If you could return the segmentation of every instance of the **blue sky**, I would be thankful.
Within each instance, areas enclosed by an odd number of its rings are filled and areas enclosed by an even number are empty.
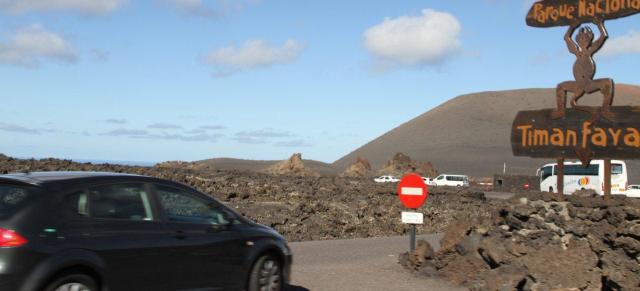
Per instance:
[[[530,1],[503,0],[453,1],[330,1],[208,0],[0,0],[0,79],[2,84],[0,114],[0,152],[14,156],[143,161],[194,160],[216,157],[255,159],[284,159],[294,152],[302,152],[305,158],[331,162],[384,133],[458,95],[474,92],[537,87],[553,87],[561,81],[571,79],[572,58],[562,40],[564,28],[535,29],[525,26],[525,15]],[[607,22],[611,38],[598,61],[598,76],[612,77],[618,83],[639,84],[640,52],[640,15]],[[479,110],[491,104],[477,104]]]

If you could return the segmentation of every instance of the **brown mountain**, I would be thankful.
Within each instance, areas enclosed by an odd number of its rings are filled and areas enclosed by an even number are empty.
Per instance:
[[[229,158],[213,158],[215,159],[210,159],[191,162],[192,166],[189,167],[199,170],[203,170],[207,171],[214,170],[235,170],[257,172],[261,172],[273,165],[282,161],[276,160],[249,160]],[[337,175],[338,171],[333,165],[318,161],[306,159],[302,159],[304,165],[311,170],[324,176],[333,176]]]
[[[456,173],[487,177],[503,171],[503,163],[506,163],[508,173],[535,174],[536,168],[550,161],[530,158],[517,158],[512,155],[510,144],[511,125],[517,112],[521,110],[531,110],[555,107],[555,89],[525,89],[516,90],[470,94],[457,97],[395,128],[336,161],[333,165],[340,169],[344,169],[359,156],[368,159],[374,169],[381,169],[387,160],[398,152],[411,156],[414,160],[424,162],[431,161],[441,173]],[[640,106],[640,86],[618,84],[616,88],[616,96],[613,105],[633,105]],[[628,161],[630,182],[640,182],[640,162]],[[598,93],[582,97],[579,104],[600,105],[603,99]]]

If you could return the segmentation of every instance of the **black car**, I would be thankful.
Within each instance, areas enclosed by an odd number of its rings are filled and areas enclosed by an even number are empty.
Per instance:
[[[182,184],[150,177],[115,173],[73,172],[35,172],[0,175],[0,290],[13,291],[44,290],[68,291],[105,290],[113,291],[124,290],[280,290],[289,282],[292,256],[284,238],[272,229],[250,221],[214,199]]]

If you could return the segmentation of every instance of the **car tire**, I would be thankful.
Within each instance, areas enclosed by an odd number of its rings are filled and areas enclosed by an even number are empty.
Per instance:
[[[549,187],[549,192],[552,193],[554,192],[552,187]]]
[[[273,255],[267,254],[258,258],[254,264],[251,271],[248,284],[248,291],[260,291],[264,290],[273,291],[279,291],[283,290],[284,286],[282,270],[282,267],[279,261]]]
[[[62,275],[52,281],[44,290],[47,291],[98,291],[98,286],[95,280],[89,276],[84,274],[65,274],[67,275]]]

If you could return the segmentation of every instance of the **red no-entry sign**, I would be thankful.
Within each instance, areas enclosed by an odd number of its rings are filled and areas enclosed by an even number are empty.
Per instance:
[[[399,182],[397,191],[400,200],[405,207],[409,208],[414,209],[418,208],[423,205],[428,195],[428,189],[421,176],[414,174],[409,174],[404,176],[400,182]]]

